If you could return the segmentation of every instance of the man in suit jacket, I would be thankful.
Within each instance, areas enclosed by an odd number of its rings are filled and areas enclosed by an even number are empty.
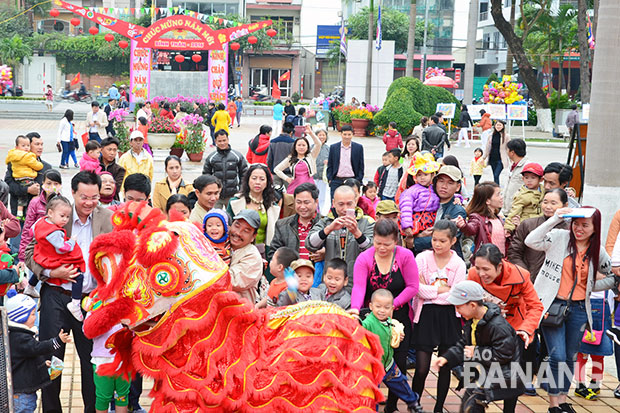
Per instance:
[[[362,144],[352,142],[353,134],[352,126],[346,125],[342,127],[341,134],[342,142],[336,143],[331,145],[328,159],[327,172],[327,177],[330,183],[330,187],[332,198],[336,188],[342,185],[344,181],[349,178],[354,178],[362,182],[364,175],[364,153]]]
[[[37,240],[33,239],[26,249],[26,265],[43,283],[40,294],[40,341],[56,337],[62,328],[65,332],[73,331],[74,342],[80,359],[82,396],[85,408],[84,412],[95,413],[95,388],[92,374],[85,374],[92,370],[91,357],[92,341],[86,338],[82,330],[82,323],[75,319],[66,306],[71,300],[71,280],[77,276],[77,269],[66,265],[53,269],[45,269],[34,261],[34,246]],[[88,253],[92,240],[100,234],[112,232],[113,226],[111,220],[112,212],[98,205],[101,180],[95,173],[88,171],[78,172],[72,179],[71,186],[74,201],[73,216],[65,228],[68,237],[74,236],[83,253],[86,263],[88,263]],[[53,383],[42,390],[43,411],[56,412],[62,411],[60,399],[61,379],[57,378]],[[84,273],[83,295],[90,293],[96,286],[96,282],[88,269]],[[44,282],[51,277],[66,280],[60,287]],[[61,346],[54,354],[57,358],[64,359],[65,347]]]

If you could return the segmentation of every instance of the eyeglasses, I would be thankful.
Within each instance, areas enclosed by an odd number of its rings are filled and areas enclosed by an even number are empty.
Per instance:
[[[100,197],[100,195],[97,195],[92,197],[88,197],[81,195],[79,196],[80,200],[85,202],[86,201],[99,201]]]

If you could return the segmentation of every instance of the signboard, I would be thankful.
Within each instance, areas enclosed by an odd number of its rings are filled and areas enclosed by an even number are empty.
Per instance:
[[[103,14],[74,5],[61,0],[53,0],[54,4],[79,15],[125,37],[138,42],[138,47],[145,47],[163,50],[220,50],[229,42],[272,25],[272,20],[267,20],[223,29],[215,30],[194,17],[183,15],[175,15],[156,21],[148,27],[144,27]],[[168,32],[173,32],[173,39],[164,36]]]
[[[468,111],[472,120],[480,120],[482,117],[481,113],[480,115],[480,110],[485,110],[485,112],[489,112],[486,104],[481,104],[475,105],[471,104],[473,105],[467,105]]]
[[[436,112],[441,112],[443,113],[443,117],[447,119],[451,119],[454,118],[456,108],[456,104],[454,103],[438,103],[436,107]]]
[[[143,103],[149,100],[150,90],[151,53],[151,49],[138,47],[138,42],[132,39],[131,43],[130,66],[130,78],[129,101],[135,103]]]
[[[228,93],[227,95],[228,85],[228,48],[224,46],[224,50],[209,50],[208,67],[208,96],[209,102],[220,102],[227,106]]]
[[[317,28],[316,51],[316,57],[326,57],[328,50],[334,47],[338,47],[340,42],[340,25],[318,25]]]
[[[488,108],[487,112],[491,114],[491,119],[495,119],[506,120],[506,105],[502,104],[488,104],[487,107]]]
[[[461,79],[461,70],[460,68],[456,68],[455,70],[455,74],[454,78],[455,82],[460,83]]]
[[[528,121],[528,114],[527,105],[507,105],[507,115],[509,120],[513,120]]]
[[[581,122],[586,123],[589,121],[590,105],[591,104],[583,104],[582,107],[581,118]]]

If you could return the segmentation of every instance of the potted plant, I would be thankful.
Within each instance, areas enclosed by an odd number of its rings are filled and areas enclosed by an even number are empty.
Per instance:
[[[118,146],[119,158],[126,152],[130,150],[129,139],[130,131],[124,120],[125,116],[129,115],[129,111],[125,109],[116,109],[110,112],[108,119],[113,122],[114,132],[115,130],[115,136],[119,141],[119,148]]]
[[[186,139],[186,131],[179,131],[181,132],[177,133],[175,141],[170,150],[170,155],[175,155],[181,158],[183,154],[184,150],[184,146]]]
[[[373,117],[372,113],[368,110],[364,108],[355,109],[350,112],[351,121],[353,128],[354,132],[354,136],[362,137],[366,135],[366,129],[370,121]]]
[[[340,107],[340,112],[339,119],[340,125],[341,127],[345,125],[351,125],[351,112],[357,108],[351,105],[346,105],[348,106],[344,106]]]
[[[155,116],[149,124],[148,135],[149,145],[154,149],[170,149],[174,144],[176,140],[176,135],[179,133],[180,129],[173,120]]]
[[[189,114],[181,120],[185,134],[185,143],[183,144],[183,148],[192,162],[201,162],[205,147],[204,132],[202,121],[204,120],[201,116],[193,114]]]

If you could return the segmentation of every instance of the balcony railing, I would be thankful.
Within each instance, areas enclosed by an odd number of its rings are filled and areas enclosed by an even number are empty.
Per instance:
[[[487,11],[483,12],[482,11],[479,15],[479,20],[480,22],[488,20],[489,16],[489,12]]]

